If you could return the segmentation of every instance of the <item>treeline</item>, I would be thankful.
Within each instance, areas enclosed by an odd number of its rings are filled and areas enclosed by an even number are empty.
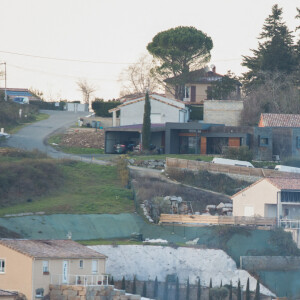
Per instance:
[[[96,98],[94,102],[92,104],[92,108],[97,116],[104,117],[110,117],[113,115],[107,111],[114,108],[121,104],[121,102],[117,100],[104,101],[103,99]]]

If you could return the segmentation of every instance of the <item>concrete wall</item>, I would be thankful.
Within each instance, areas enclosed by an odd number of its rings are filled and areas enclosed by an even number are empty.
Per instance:
[[[262,270],[273,271],[300,270],[300,257],[294,256],[241,256],[240,259],[240,267],[243,269],[250,271],[258,271]]]
[[[151,110],[151,123],[160,123],[160,124],[168,122],[180,122],[180,109],[164,103],[155,100],[150,98]],[[120,126],[138,124],[143,124],[144,105],[144,101],[140,101],[120,108]],[[174,105],[180,104],[183,110],[184,104],[176,103],[175,101]],[[185,122],[189,121],[186,118]]]
[[[80,259],[54,259],[49,261],[49,274],[43,274],[43,260],[35,260],[33,266],[33,291],[39,288],[44,288],[44,295],[49,294],[49,285],[51,282],[51,275],[53,281],[58,283],[59,277],[63,272],[63,261],[68,261],[68,275],[90,275],[94,274],[95,275],[92,271],[92,259],[83,259],[83,268],[80,268],[79,263]],[[105,259],[98,259],[98,274],[100,275],[105,273]]]
[[[0,244],[0,259],[5,259],[5,273],[0,273],[0,288],[12,291],[16,291],[25,295],[28,300],[32,299],[32,288],[33,290],[32,281],[32,275],[33,261],[31,257],[22,254]]]
[[[280,190],[274,186],[266,180],[263,180],[250,187],[244,191],[232,197],[233,203],[233,216],[252,216],[273,217],[277,217],[272,215],[268,215],[268,211],[266,208],[266,204],[277,204],[277,192]]]
[[[205,100],[204,103],[204,122],[207,123],[224,124],[227,126],[238,126],[240,122],[240,118],[241,112],[243,108],[243,101],[225,100]]]

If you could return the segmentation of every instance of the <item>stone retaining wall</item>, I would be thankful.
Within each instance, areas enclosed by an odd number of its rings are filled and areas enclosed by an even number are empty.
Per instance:
[[[126,295],[125,292],[126,291],[114,289],[114,286],[83,286],[61,285],[50,285],[50,291],[49,295],[51,300],[140,300],[142,296],[138,295]]]

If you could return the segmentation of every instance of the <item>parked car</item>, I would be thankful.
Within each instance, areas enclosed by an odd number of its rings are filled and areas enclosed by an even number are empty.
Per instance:
[[[254,168],[254,167],[250,162],[246,161],[235,160],[220,158],[214,158],[212,161],[212,163],[227,165],[238,166],[240,166]]]
[[[300,173],[300,168],[288,166],[282,165],[276,165],[275,168],[275,170],[283,172],[299,173]]]
[[[121,143],[116,144],[113,146],[114,150],[115,153],[120,154],[126,153],[128,151],[133,151],[136,146],[136,143],[131,141],[127,142]]]
[[[29,101],[28,97],[15,97],[13,100],[13,102],[20,104],[29,104]]]
[[[9,138],[10,136],[10,134],[2,132],[0,132],[0,139],[3,138]]]

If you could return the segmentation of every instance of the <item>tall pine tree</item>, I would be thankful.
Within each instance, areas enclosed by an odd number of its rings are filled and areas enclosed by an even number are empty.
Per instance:
[[[197,300],[200,300],[201,298],[201,289],[200,278],[198,278],[197,287]]]
[[[147,90],[145,98],[144,111],[143,121],[142,134],[142,149],[145,150],[150,150],[151,134],[151,108],[149,96],[148,92]]]
[[[122,290],[126,290],[126,285],[125,278],[124,275],[122,279],[121,288]]]
[[[157,299],[158,295],[158,282],[157,275],[154,282],[154,289],[153,298],[156,299]]]
[[[241,297],[241,287],[240,280],[238,280],[237,295],[237,300],[242,300]]]
[[[147,285],[145,280],[143,284],[142,297],[147,297]]]
[[[247,90],[255,84],[259,84],[264,82],[264,73],[269,73],[278,72],[288,74],[292,73],[295,69],[297,64],[297,59],[293,42],[293,35],[286,25],[282,20],[282,8],[279,8],[276,3],[272,8],[272,12],[266,19],[261,33],[258,38],[259,40],[258,49],[252,49],[253,56],[243,56],[243,60],[242,65],[247,67],[250,70],[244,74],[244,82]]]
[[[232,281],[230,281],[229,292],[229,300],[233,300],[232,293]]]
[[[258,278],[257,282],[255,294],[255,296],[254,300],[260,300],[260,283]]]
[[[251,299],[250,292],[249,279],[249,277],[247,281],[246,292],[246,300],[250,300]]]
[[[177,275],[176,281],[175,294],[175,300],[179,300],[180,295],[179,294],[179,280]]]
[[[132,290],[132,294],[136,294],[136,276],[134,276]]]
[[[187,280],[186,295],[186,300],[189,300],[190,298],[190,288],[189,277]]]

